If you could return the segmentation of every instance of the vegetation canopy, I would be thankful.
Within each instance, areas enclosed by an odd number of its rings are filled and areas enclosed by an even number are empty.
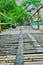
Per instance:
[[[0,12],[2,13],[8,17],[12,18],[12,24],[13,26],[16,26],[16,25],[23,25],[25,23],[26,20],[28,23],[30,22],[30,18],[32,22],[32,17],[31,16],[32,14],[31,11],[33,11],[34,9],[37,9],[37,7],[42,6],[42,4],[41,4],[41,0],[23,0],[23,2],[22,3],[21,6],[19,6],[16,4],[16,0],[0,0]],[[0,20],[1,20],[1,22],[9,22],[10,23],[9,19],[8,19],[0,15]],[[6,25],[2,25],[2,28],[6,29],[5,28],[9,28],[9,25],[6,26]],[[31,9],[29,9],[29,6],[33,5],[34,7],[31,8]],[[29,13],[31,13],[31,15]],[[28,12],[30,12],[28,13]]]

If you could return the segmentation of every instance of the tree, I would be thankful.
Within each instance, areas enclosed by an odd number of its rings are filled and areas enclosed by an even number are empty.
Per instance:
[[[0,0],[0,12],[1,12],[7,16],[13,18],[14,16],[13,17],[14,13],[13,9],[15,9],[16,5],[16,4],[15,0],[11,1],[13,0]],[[10,22],[10,21],[2,16],[1,17],[1,22]],[[5,25],[4,27],[6,27]],[[12,13],[12,11],[13,11],[13,12]]]
[[[24,6],[29,5],[34,4],[36,7],[42,5],[40,0],[25,0],[24,2],[23,0],[22,6],[26,7]]]
[[[32,15],[32,11],[37,10],[38,7],[40,7],[42,5],[40,0],[25,0],[25,1],[23,1],[22,6],[24,8],[25,8],[27,13],[30,14],[31,17],[30,17],[31,21],[33,21],[33,19],[31,15]],[[29,13],[28,12],[29,12]],[[31,13],[31,14],[30,13]]]
[[[0,12],[5,13],[3,14],[11,18],[12,18],[13,22],[12,22],[15,26],[17,23],[19,22],[17,22],[19,18],[22,19],[20,22],[20,24],[22,20],[23,22],[24,16],[23,14],[23,17],[18,17],[21,16],[22,12],[24,14],[24,9],[23,11],[22,7],[16,5],[16,1],[14,0],[0,0]],[[9,20],[1,16],[1,22],[9,22]]]

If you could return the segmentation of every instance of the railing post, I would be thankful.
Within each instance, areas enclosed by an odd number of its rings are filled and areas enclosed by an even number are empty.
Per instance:
[[[1,22],[1,14],[0,16],[0,24]],[[1,31],[1,23],[0,25],[0,33]]]
[[[12,20],[10,20],[11,25],[10,23],[10,29],[12,29]]]
[[[39,22],[40,19],[39,10],[37,15],[38,23],[38,31],[40,28],[40,20]]]
[[[24,61],[23,54],[23,38],[22,29],[21,28],[20,33],[19,37],[20,35],[19,39],[18,50],[17,51],[16,58],[14,64],[15,65],[24,65]]]

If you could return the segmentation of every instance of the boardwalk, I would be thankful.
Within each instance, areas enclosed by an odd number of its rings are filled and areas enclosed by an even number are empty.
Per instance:
[[[27,59],[28,57],[32,57],[32,54],[36,54],[41,52],[42,56],[41,56],[43,58],[43,55],[42,52],[43,52],[43,31],[32,28],[31,26],[22,26],[22,27],[17,27],[16,29],[5,30],[5,31],[3,31],[0,33],[0,55],[16,55],[17,52],[17,49],[18,49],[18,43],[19,43],[19,34],[20,34],[20,28],[23,28],[22,34],[23,34],[23,53],[24,53],[24,55],[30,55],[31,54],[31,56],[26,56]],[[36,63],[35,64],[33,63],[33,65],[39,64],[38,63]],[[28,64],[27,62],[25,64]],[[37,57],[37,55],[36,56]],[[40,56],[39,56],[40,57]],[[24,58],[25,58],[25,57]],[[14,59],[14,58],[13,58]],[[29,64],[30,64],[30,63]],[[32,63],[31,63],[32,64]],[[40,63],[39,63],[40,64]],[[43,64],[43,63],[42,64]]]
[[[41,52],[43,52],[43,32],[40,30],[35,30],[29,26],[30,27],[22,27],[24,28],[23,31],[23,35],[24,49],[24,53],[28,53],[26,54],[30,53]],[[10,55],[14,54],[12,55],[16,54],[18,44],[19,40],[19,38],[20,28],[17,29],[13,30],[15,29],[11,30],[3,31],[4,32],[0,33],[0,50],[2,50],[0,53],[0,55],[4,54],[6,54],[4,55],[9,54],[7,55],[12,54]],[[13,51],[12,52],[12,50],[13,50]]]

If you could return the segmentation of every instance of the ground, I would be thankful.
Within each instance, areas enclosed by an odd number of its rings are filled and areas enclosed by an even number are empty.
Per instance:
[[[6,55],[6,54],[13,54],[13,55],[16,54],[17,46],[18,46],[18,43],[14,44],[14,40],[15,42],[18,42],[18,39],[19,39],[20,28],[22,28],[22,33],[23,33],[23,42],[26,42],[24,43],[24,55],[26,53],[28,54],[28,56],[26,56],[27,59],[28,57],[33,57],[33,55],[31,55],[29,56],[29,53],[31,54],[31,53],[38,53],[38,52],[41,52],[42,53],[42,55],[40,54],[40,55],[36,55],[36,56],[34,55],[34,57],[38,57],[39,56],[39,59],[41,57],[42,59],[41,59],[42,61],[36,61],[36,62],[25,62],[25,65],[32,65],[33,64],[33,65],[43,65],[43,53],[42,52],[43,52],[43,26],[40,27],[40,30],[37,29],[37,26],[21,26],[21,27],[18,27],[14,29],[5,30],[0,33],[0,42],[1,44],[0,44],[0,50],[1,50],[0,55],[5,54]],[[0,64],[5,65],[5,63],[4,62],[2,63],[2,62]],[[14,59],[14,58],[11,58]],[[3,43],[5,43],[3,44]],[[12,44],[13,43],[13,44]],[[40,55],[41,55],[41,56]],[[9,59],[9,58],[8,58]],[[3,63],[4,63],[4,64]],[[6,64],[7,65],[7,64]],[[9,65],[9,64],[8,64]]]

